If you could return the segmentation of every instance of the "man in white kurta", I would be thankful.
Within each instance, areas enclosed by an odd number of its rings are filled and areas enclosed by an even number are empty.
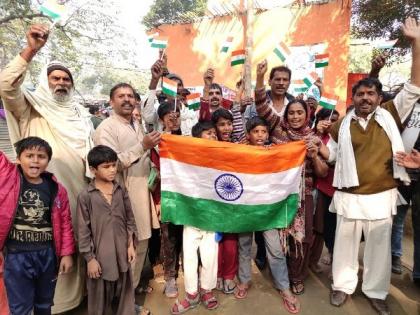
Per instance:
[[[37,136],[47,141],[53,149],[53,155],[48,167],[48,171],[52,172],[65,187],[68,193],[72,215],[73,223],[75,223],[76,203],[78,193],[84,188],[87,183],[85,161],[86,156],[91,147],[91,135],[93,128],[90,119],[90,114],[71,97],[74,88],[73,79],[69,70],[63,64],[54,62],[47,65],[41,73],[39,83],[35,91],[31,91],[22,87],[26,72],[32,59],[45,43],[48,36],[48,28],[42,25],[32,25],[27,34],[27,47],[9,63],[0,74],[0,95],[4,103],[11,142],[14,143],[20,139],[30,136]],[[84,286],[84,274],[80,269],[82,265],[81,260],[77,260],[71,274],[59,275],[55,292],[53,313],[61,313],[72,309],[78,306],[83,298]]]
[[[151,236],[151,229],[160,227],[155,211],[152,211],[152,203],[148,186],[148,178],[150,171],[150,163],[149,150],[158,144],[160,140],[160,135],[156,130],[146,135],[140,126],[138,121],[132,118],[132,113],[135,107],[134,90],[130,85],[123,83],[117,85],[111,89],[110,98],[110,103],[113,108],[114,112],[111,116],[103,121],[94,132],[94,141],[95,145],[105,145],[110,147],[117,152],[120,165],[118,176],[118,180],[125,185],[128,191],[137,227],[139,243],[136,248],[137,254],[135,264],[133,267],[133,284],[135,288],[139,284],[140,278],[148,247],[148,240]]]

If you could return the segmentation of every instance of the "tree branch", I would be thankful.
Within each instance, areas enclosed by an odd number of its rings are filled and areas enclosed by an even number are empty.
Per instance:
[[[17,19],[33,19],[37,17],[41,17],[50,18],[41,13],[33,13],[35,14],[22,15],[24,16],[18,15],[11,15],[7,17],[0,19],[0,25],[5,24]]]

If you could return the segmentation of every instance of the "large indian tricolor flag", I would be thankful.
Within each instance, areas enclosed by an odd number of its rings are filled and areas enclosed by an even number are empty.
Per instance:
[[[171,222],[178,225],[187,225],[210,231],[240,233],[238,232],[260,231],[276,228],[284,228],[290,225],[294,218],[299,204],[299,194],[303,164],[306,152],[304,142],[293,142],[289,144],[279,145],[268,148],[214,141],[198,138],[164,134],[160,146],[161,182],[161,196],[162,222]]]

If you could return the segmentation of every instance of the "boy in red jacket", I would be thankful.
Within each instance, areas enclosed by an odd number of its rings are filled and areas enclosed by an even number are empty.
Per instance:
[[[13,164],[0,151],[0,202],[2,206],[0,210],[0,250],[5,253],[4,272],[4,277],[10,313],[14,315],[39,314],[51,314],[57,275],[69,272],[73,264],[72,255],[75,251],[75,246],[68,198],[65,188],[55,180],[52,174],[45,171],[52,156],[52,150],[49,144],[41,138],[35,137],[29,137],[18,141],[15,145],[17,157],[17,166]]]

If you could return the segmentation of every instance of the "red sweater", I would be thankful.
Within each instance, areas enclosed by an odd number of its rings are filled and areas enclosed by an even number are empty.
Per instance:
[[[18,204],[22,178],[22,174],[17,166],[8,160],[4,153],[0,151],[0,206],[0,251],[3,249],[14,221]],[[63,186],[57,182],[56,178],[50,173],[45,172],[43,176],[50,177],[57,186],[57,193],[52,204],[51,215],[55,253],[59,257],[70,255],[75,253],[75,242],[73,232],[70,208],[67,192]]]

